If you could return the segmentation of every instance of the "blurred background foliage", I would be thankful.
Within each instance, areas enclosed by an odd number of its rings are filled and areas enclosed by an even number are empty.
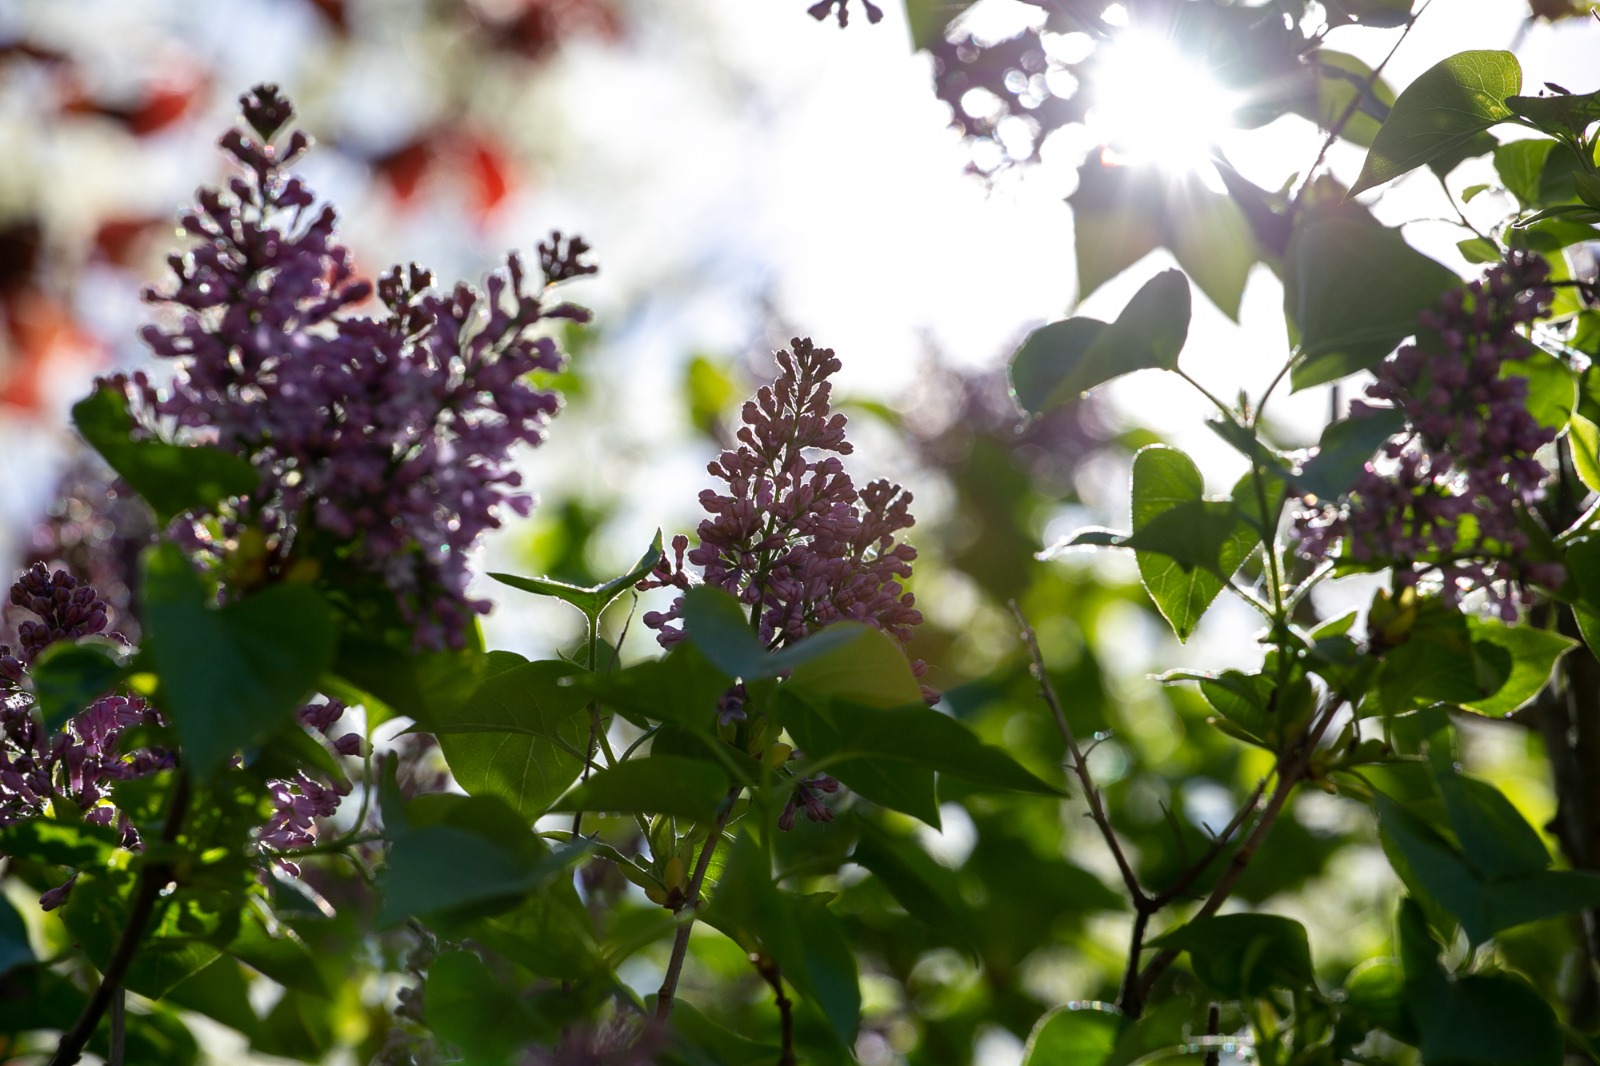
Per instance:
[[[1160,439],[1162,393],[1117,392],[1025,422],[1008,395],[1002,359],[1028,327],[1111,284],[1129,268],[1177,260],[1220,314],[1253,330],[1212,334],[1281,362],[1282,336],[1250,325],[1251,289],[1268,288],[1287,235],[1273,206],[1317,154],[1318,128],[1352,114],[1329,163],[1357,161],[1393,95],[1384,79],[1360,88],[1410,8],[1387,0],[937,2],[816,4],[784,0],[655,4],[640,0],[287,0],[103,3],[15,0],[0,12],[0,400],[0,544],[13,566],[38,558],[70,565],[121,607],[132,601],[94,567],[143,540],[145,518],[115,497],[65,431],[65,407],[97,372],[141,366],[138,293],[174,248],[173,208],[214,165],[210,142],[252,80],[280,81],[319,140],[310,179],[344,210],[347,239],[372,273],[399,258],[468,277],[554,225],[586,235],[603,269],[581,296],[599,312],[557,384],[569,405],[527,472],[542,504],[487,547],[488,568],[596,584],[636,557],[654,529],[688,530],[704,471],[779,344],[798,332],[840,349],[860,472],[897,477],[916,491],[917,601],[928,617],[913,646],[954,715],[1052,781],[1064,757],[1005,606],[1014,598],[1036,625],[1050,669],[1144,883],[1158,888],[1198,852],[1267,768],[1266,756],[1217,733],[1198,694],[1149,680],[1155,667],[1244,663],[1256,655],[1250,620],[1223,608],[1180,650],[1142,592],[1131,559],[1034,556],[1067,526],[1125,521],[1127,465],[1134,449]],[[865,1064],[1015,1063],[1038,1016],[1066,1002],[1115,999],[1131,913],[1079,800],[1056,804],[945,787],[942,834],[861,804],[830,825],[802,821],[782,842],[781,868],[825,870],[800,889],[835,890],[860,962],[865,1017],[855,1056]],[[1093,80],[1109,76],[1099,46],[1119,20],[1164,25],[1182,51],[1250,101],[1234,115],[1277,153],[1200,177],[1120,162],[1089,126]],[[1324,987],[1340,988],[1356,962],[1387,951],[1398,888],[1364,806],[1314,792],[1297,797],[1237,895],[1306,922]],[[364,889],[342,866],[308,866],[299,924],[321,972],[237,1025],[257,1054],[319,1061],[333,1049],[367,1062],[387,1039],[387,999],[409,968],[400,939],[361,959]],[[686,1001],[738,1033],[771,1037],[769,992],[730,941],[701,934]],[[1495,781],[1538,826],[1554,809],[1538,737],[1514,725],[1486,723],[1464,732],[1462,761]],[[1520,42],[1559,55],[1600,39],[1579,0],[1484,4],[1470,47]],[[1501,936],[1503,960],[1560,1001],[1577,995],[1574,927],[1564,917]],[[534,655],[575,649],[581,633],[563,611],[500,596],[488,643]],[[866,833],[880,849],[938,865],[951,896],[909,908],[890,879],[837,863]],[[591,866],[584,898],[610,940],[661,915],[605,863]],[[1416,71],[1447,51],[1465,19],[1444,9],[1424,18],[1397,67]],[[174,989],[170,1004],[205,1016],[220,980],[252,980],[231,961]],[[1208,381],[1237,390],[1239,367],[1227,350],[1204,350]],[[1314,391],[1286,438],[1315,439],[1327,393]],[[622,966],[643,991],[659,979],[660,959],[647,952]],[[171,1044],[136,1061],[182,1061],[195,1053],[175,1028]],[[867,217],[902,195],[914,203],[884,223]],[[627,609],[607,615],[608,638],[621,638]],[[1181,969],[1172,991],[1204,995]],[[901,170],[877,166],[912,143]],[[651,653],[634,625],[632,654]]]

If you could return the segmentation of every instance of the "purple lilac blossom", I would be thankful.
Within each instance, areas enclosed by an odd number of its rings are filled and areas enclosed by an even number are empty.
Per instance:
[[[1300,554],[1312,559],[1331,558],[1342,540],[1355,562],[1392,562],[1401,584],[1413,584],[1429,572],[1438,575],[1446,602],[1456,602],[1467,590],[1482,589],[1506,621],[1515,620],[1518,603],[1531,602],[1530,584],[1558,586],[1566,574],[1559,563],[1522,560],[1529,541],[1518,525],[1517,510],[1541,499],[1547,472],[1535,453],[1554,439],[1557,431],[1539,424],[1527,408],[1527,377],[1505,373],[1506,363],[1524,362],[1538,350],[1518,330],[1545,314],[1553,297],[1543,259],[1516,251],[1483,278],[1446,294],[1436,309],[1419,316],[1424,333],[1380,365],[1363,401],[1352,403],[1352,418],[1387,407],[1404,413],[1406,430],[1387,441],[1341,502],[1324,502],[1296,517]],[[1476,518],[1476,539],[1460,544],[1457,521],[1468,514]]]
[[[24,642],[19,658],[8,645],[0,644],[0,827],[42,816],[53,803],[71,802],[89,824],[114,827],[124,848],[138,849],[140,838],[126,816],[111,804],[109,795],[112,784],[139,777],[173,766],[172,754],[155,749],[117,750],[121,736],[130,727],[161,724],[157,715],[139,696],[102,696],[56,731],[46,730],[33,709],[33,697],[24,687],[29,667],[48,645],[97,633],[105,626],[105,607],[92,586],[81,584],[63,571],[52,573],[36,563],[11,587],[12,602],[38,615],[40,620],[24,622],[19,628]],[[72,879],[41,897],[43,909],[52,909],[66,898]]]
[[[500,526],[503,507],[524,515],[533,504],[510,460],[515,445],[539,443],[561,400],[528,382],[529,374],[561,370],[565,359],[553,337],[533,335],[540,323],[588,321],[589,312],[570,303],[546,303],[549,287],[596,270],[582,261],[588,245],[556,234],[539,248],[542,281],[528,287],[521,258],[513,253],[480,292],[465,283],[440,293],[429,272],[415,265],[385,274],[375,292],[387,313],[378,319],[353,312],[373,294],[373,286],[355,276],[351,252],[334,238],[335,212],[286,170],[310,144],[300,130],[278,139],[293,110],[273,85],[263,85],[241,98],[249,131],[232,129],[220,144],[243,168],[225,190],[203,188],[181,224],[198,242],[185,256],[170,259],[176,285],[167,293],[146,292],[146,299],[176,308],[174,322],[142,333],[155,355],[176,362],[176,373],[165,391],[136,374],[133,391],[148,415],[186,437],[249,457],[260,475],[259,490],[237,504],[229,528],[255,527],[270,537],[270,564],[286,569],[331,540],[345,563],[379,577],[393,593],[418,647],[462,646],[473,615],[487,611],[488,602],[467,598],[467,554],[482,532]]]
[[[838,621],[866,622],[908,643],[921,616],[901,582],[910,577],[916,549],[897,541],[897,535],[912,525],[911,494],[883,479],[857,490],[838,457],[854,450],[845,437],[846,416],[831,412],[831,377],[842,365],[833,352],[798,337],[776,354],[779,376],[743,407],[737,445],[708,465],[708,471],[727,485],[727,493],[706,489],[699,499],[708,516],[697,528],[699,544],[691,550],[686,536],[672,538],[673,558],[662,560],[639,588],[691,587],[686,561],[701,567],[704,581],[732,593],[751,609],[759,638],[768,649],[784,646]],[[802,808],[812,821],[826,822],[834,816],[820,796],[838,791],[839,783],[824,774],[798,781],[778,821],[788,831]],[[642,619],[666,648],[682,640],[680,595],[666,612],[650,611]],[[719,724],[727,726],[746,718],[743,685],[726,692],[718,707]],[[926,664],[913,660],[912,671],[922,677]],[[938,697],[924,685],[925,698]]]
[[[723,452],[707,469],[727,486],[727,494],[705,489],[699,500],[709,515],[698,527],[699,544],[690,551],[686,536],[673,538],[674,559],[662,561],[640,588],[690,587],[684,559],[702,568],[704,581],[729,591],[758,613],[758,636],[769,649],[792,642],[835,622],[847,620],[871,624],[908,643],[921,616],[900,583],[910,576],[916,549],[896,541],[896,535],[915,523],[908,510],[912,495],[882,479],[857,490],[838,457],[853,451],[845,436],[845,416],[830,412],[831,375],[842,366],[833,352],[796,338],[790,351],[777,352],[780,374],[743,407],[737,447]],[[648,612],[643,619],[665,647],[680,641],[681,597],[665,612]]]

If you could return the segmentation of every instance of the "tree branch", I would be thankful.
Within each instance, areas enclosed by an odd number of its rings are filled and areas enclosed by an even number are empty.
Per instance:
[[[122,982],[141,945],[143,934],[162,891],[172,880],[172,866],[165,862],[153,862],[144,866],[138,880],[125,927],[102,974],[102,978],[73,1028],[64,1034],[49,1066],[68,1066],[79,1061],[82,1053],[98,1024],[120,990]],[[160,838],[163,844],[175,842],[187,812],[190,796],[190,782],[186,771],[180,768]]]

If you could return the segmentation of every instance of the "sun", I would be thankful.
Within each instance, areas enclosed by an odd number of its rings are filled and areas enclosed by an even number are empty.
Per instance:
[[[1221,135],[1234,128],[1233,114],[1242,101],[1216,83],[1208,68],[1159,34],[1129,28],[1100,49],[1088,87],[1092,100],[1085,120],[1090,131],[1122,162],[1132,165],[1153,165],[1173,173],[1205,168],[1213,146]]]

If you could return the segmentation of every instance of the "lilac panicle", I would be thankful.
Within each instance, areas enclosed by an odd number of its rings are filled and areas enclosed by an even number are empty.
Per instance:
[[[879,479],[858,491],[839,458],[853,451],[845,437],[846,417],[831,411],[831,377],[842,365],[833,352],[798,337],[776,355],[779,376],[743,406],[736,447],[725,451],[707,468],[727,489],[702,491],[699,502],[708,515],[697,528],[699,543],[691,550],[686,536],[672,538],[673,558],[662,560],[639,588],[691,587],[685,560],[701,568],[704,582],[727,590],[749,607],[760,640],[768,649],[786,645],[838,621],[866,622],[908,643],[922,618],[901,583],[911,576],[916,551],[896,538],[914,522],[909,510],[911,495],[899,486]],[[797,780],[777,824],[788,831],[802,809],[811,821],[826,822],[834,817],[821,798],[838,790],[839,783],[826,775]],[[664,647],[681,640],[681,595],[666,612],[646,612],[643,620]],[[737,685],[720,700],[718,722],[726,727],[745,719],[745,689]],[[917,677],[926,672],[923,662],[911,663]],[[924,686],[925,698],[938,698]]]
[[[830,411],[831,375],[842,366],[832,351],[797,338],[789,351],[777,352],[778,378],[744,405],[737,447],[723,452],[707,469],[726,485],[726,491],[704,490],[699,499],[708,516],[698,527],[699,544],[691,550],[685,536],[673,538],[674,560],[664,560],[641,587],[689,586],[684,560],[701,567],[704,581],[733,593],[756,614],[759,638],[768,648],[790,643],[834,622],[846,620],[869,623],[908,643],[921,617],[901,583],[911,575],[916,550],[895,538],[915,522],[909,511],[911,494],[882,479],[858,491],[838,456],[853,451],[845,436],[845,416]],[[665,647],[682,638],[682,631],[671,623],[681,617],[681,597],[665,612],[648,612],[643,619]]]
[[[30,664],[51,644],[100,632],[105,627],[105,607],[92,586],[81,584],[63,571],[52,573],[36,563],[10,589],[11,602],[39,616],[39,621],[24,621],[19,628],[22,644],[20,657],[8,645],[0,644],[0,827],[42,816],[59,803],[73,803],[87,823],[116,828],[124,847],[139,847],[139,836],[126,817],[109,802],[111,785],[172,766],[171,754],[148,748],[125,753],[118,748],[123,733],[132,726],[161,724],[154,711],[139,697],[112,695],[101,697],[59,729],[46,730],[33,708],[33,696],[24,688]],[[60,905],[72,887],[70,881],[44,894],[40,902],[47,910]]]
[[[173,325],[147,327],[142,336],[157,356],[175,361],[177,373],[164,392],[137,375],[134,389],[149,413],[189,437],[249,457],[261,477],[258,491],[237,504],[237,522],[272,532],[277,563],[289,563],[302,542],[330,538],[350,545],[350,562],[385,582],[422,647],[460,646],[473,614],[487,611],[487,603],[466,598],[466,555],[484,531],[500,526],[503,507],[525,515],[532,503],[510,461],[515,446],[539,444],[561,401],[528,381],[531,373],[559,371],[565,360],[554,339],[535,330],[553,321],[587,322],[587,310],[547,298],[549,286],[594,272],[584,241],[555,234],[539,250],[542,278],[531,284],[516,253],[477,290],[465,284],[439,292],[430,273],[414,264],[385,274],[375,292],[386,313],[377,319],[354,312],[373,295],[373,286],[356,276],[350,251],[335,239],[335,212],[285,169],[310,147],[300,130],[278,138],[293,109],[270,84],[242,97],[246,128],[229,131],[220,145],[243,169],[224,190],[203,188],[181,224],[197,242],[185,256],[171,258],[174,286],[146,298],[177,310]]]
[[[1518,330],[1545,314],[1553,297],[1543,259],[1516,251],[1482,279],[1446,293],[1436,308],[1419,317],[1424,333],[1379,366],[1363,400],[1352,405],[1352,418],[1386,406],[1404,413],[1407,428],[1384,444],[1378,461],[1368,464],[1342,503],[1325,502],[1296,518],[1300,553],[1310,558],[1329,558],[1343,539],[1353,560],[1394,563],[1400,581],[1411,584],[1432,570],[1442,582],[1442,596],[1451,603],[1471,589],[1483,589],[1508,622],[1516,617],[1517,603],[1530,600],[1530,584],[1558,586],[1565,577],[1561,564],[1521,560],[1529,541],[1518,525],[1517,510],[1541,499],[1547,472],[1535,453],[1555,438],[1555,431],[1538,423],[1527,408],[1527,378],[1502,372],[1506,362],[1524,362],[1538,350]],[[1477,537],[1472,544],[1459,544],[1457,521],[1468,514],[1477,520]]]

